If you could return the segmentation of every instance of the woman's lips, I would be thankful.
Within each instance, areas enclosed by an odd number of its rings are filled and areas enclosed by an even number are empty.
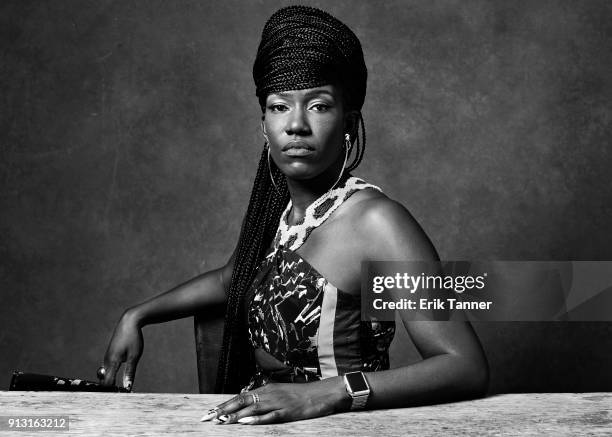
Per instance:
[[[310,155],[314,153],[314,148],[308,144],[304,142],[298,141],[292,141],[286,145],[282,148],[282,152],[287,156],[294,157],[302,157]]]
[[[310,155],[314,153],[314,151],[310,149],[300,148],[290,148],[282,152],[287,156],[292,157],[302,157]]]

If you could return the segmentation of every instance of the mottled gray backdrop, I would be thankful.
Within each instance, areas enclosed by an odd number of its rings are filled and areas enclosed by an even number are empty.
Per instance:
[[[122,309],[225,262],[235,243],[263,142],[259,132],[259,111],[250,71],[262,26],[269,15],[286,1],[42,1],[4,0],[0,6],[0,288],[0,389],[7,389],[12,369],[93,378]],[[304,1],[325,8],[349,24],[362,41],[370,77],[364,113],[368,142],[365,160],[356,174],[382,187],[389,196],[402,202],[422,224],[444,259],[557,260],[612,260],[612,201],[611,167],[612,3],[608,1],[421,1]],[[612,390],[612,323],[489,323],[476,326],[492,366],[491,391],[571,391]],[[196,363],[192,319],[145,328],[146,345],[134,388],[140,391],[197,392]],[[415,359],[402,337],[393,346],[395,365]]]

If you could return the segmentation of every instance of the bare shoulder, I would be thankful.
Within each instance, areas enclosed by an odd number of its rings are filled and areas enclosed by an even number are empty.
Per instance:
[[[435,249],[429,238],[423,229],[408,210],[400,203],[387,197],[382,193],[372,190],[367,190],[368,192],[354,194],[355,198],[347,212],[351,218],[351,222],[353,229],[363,242],[366,258],[391,260],[396,259],[402,260],[417,259],[438,259]]]

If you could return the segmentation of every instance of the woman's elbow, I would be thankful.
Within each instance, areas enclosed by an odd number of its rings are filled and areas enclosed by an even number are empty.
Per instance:
[[[461,383],[461,390],[466,398],[477,398],[485,396],[488,390],[490,373],[488,363],[484,355],[478,357],[474,357],[464,360],[464,372],[462,372]]]

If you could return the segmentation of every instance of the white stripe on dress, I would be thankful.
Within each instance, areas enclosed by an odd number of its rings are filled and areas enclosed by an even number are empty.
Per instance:
[[[326,282],[321,307],[321,312],[319,322],[317,345],[320,369],[322,379],[338,376],[338,370],[336,366],[336,362],[334,352],[334,325],[336,313],[337,297],[337,288]]]

